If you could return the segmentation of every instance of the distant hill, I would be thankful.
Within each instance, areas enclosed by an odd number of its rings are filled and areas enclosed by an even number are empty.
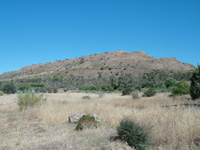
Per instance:
[[[187,63],[183,63],[179,61],[175,58],[161,58],[157,59],[150,56],[144,52],[135,52],[119,51],[114,52],[109,52],[111,53],[106,52],[101,54],[95,54],[88,56],[84,56],[79,58],[62,60],[63,61],[58,61],[42,64],[26,66],[17,71],[3,73],[0,77],[0,81],[14,80],[19,79],[44,78],[49,78],[54,76],[58,74],[62,75],[63,79],[67,79],[72,76],[77,77],[81,77],[85,79],[92,78],[97,78],[101,75],[103,77],[108,77],[112,75],[119,76],[123,74],[131,74],[136,77],[141,75],[145,73],[149,73],[155,70],[161,70],[177,72],[186,72],[196,69],[193,65]]]

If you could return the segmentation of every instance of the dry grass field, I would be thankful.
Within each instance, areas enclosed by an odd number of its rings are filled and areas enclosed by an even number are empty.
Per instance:
[[[108,132],[112,126],[112,128],[116,128],[121,120],[126,117],[127,117],[148,127],[150,131],[150,136],[154,144],[148,149],[153,150],[196,150],[200,149],[196,143],[196,139],[200,136],[200,108],[192,106],[184,106],[180,104],[200,104],[200,101],[190,101],[188,96],[176,98],[169,98],[167,93],[163,94],[157,94],[156,96],[149,98],[142,97],[137,100],[132,100],[131,96],[123,96],[119,93],[105,94],[102,98],[98,94],[90,93],[85,93],[65,92],[67,93],[47,94],[43,96],[47,98],[47,102],[41,105],[27,109],[21,112],[19,110],[17,103],[17,95],[8,95],[0,96],[0,150],[52,150],[56,149],[63,150],[106,150],[115,149],[117,150],[124,149],[128,150],[132,148],[119,141],[112,142],[108,140]],[[68,117],[72,113],[77,113],[94,114],[98,115],[102,124],[100,128],[96,129],[88,129],[81,131],[75,131],[76,124],[67,123]],[[90,99],[83,99],[82,96],[90,96]],[[163,106],[173,106],[171,107],[161,107]]]

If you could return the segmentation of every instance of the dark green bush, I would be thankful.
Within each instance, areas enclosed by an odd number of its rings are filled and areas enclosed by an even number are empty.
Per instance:
[[[140,86],[136,86],[135,88],[136,90],[141,91],[142,89],[142,87]]]
[[[143,96],[146,97],[151,97],[155,95],[156,93],[156,91],[155,90],[150,88],[151,89],[149,89],[146,91],[145,91]]]
[[[198,99],[196,98],[200,98],[200,66],[199,64],[197,70],[193,73],[191,79],[190,78],[191,84],[190,94],[193,100]]]
[[[15,83],[6,83],[8,84],[3,85],[2,91],[7,94],[12,94],[16,93],[16,88],[14,84]]]
[[[168,89],[170,87],[174,87],[176,83],[176,80],[174,78],[168,77],[170,78],[167,78],[165,82],[165,85]]]
[[[106,85],[105,85],[101,87],[101,90],[104,91],[110,91],[110,92],[114,91],[114,88],[110,86]]]
[[[146,128],[128,119],[125,119],[121,121],[119,126],[117,128],[118,133],[119,137],[122,141],[126,141],[130,146],[135,148],[137,150],[145,150],[150,144],[150,138],[148,132]]]
[[[56,87],[53,88],[53,93],[57,93],[58,92],[58,88]]]
[[[26,91],[31,89],[30,85],[28,84],[21,84],[23,85],[19,85],[18,88],[19,91]]]
[[[172,89],[172,96],[178,96],[185,95],[190,93],[190,86],[187,82],[186,80],[182,80],[178,82],[174,85],[176,86]]]
[[[130,88],[128,87],[122,90],[122,95],[130,95],[133,90]]]

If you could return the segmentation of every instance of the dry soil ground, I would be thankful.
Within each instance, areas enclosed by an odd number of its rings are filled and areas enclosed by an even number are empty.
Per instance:
[[[132,100],[131,96],[123,96],[119,93],[105,94],[84,93],[66,92],[67,93],[47,94],[43,96],[47,98],[47,102],[43,104],[20,112],[17,103],[17,95],[8,95],[0,96],[0,150],[25,150],[29,149],[34,150],[60,149],[79,150],[90,150],[97,149],[101,150],[120,149],[132,149],[121,141],[111,142],[108,140],[110,127],[116,128],[124,117],[128,117],[134,121],[135,121],[150,128],[150,134],[153,144],[149,149],[168,150],[195,150],[200,149],[197,144],[197,140],[200,135],[200,108],[192,106],[180,106],[180,104],[200,104],[200,101],[191,101],[188,96],[176,98],[169,98],[167,93],[163,94],[157,94],[156,96],[149,98],[141,98],[137,100]],[[67,118],[72,113],[97,114],[102,124],[100,128],[96,129],[89,129],[82,131],[74,131],[76,125],[68,123]],[[84,96],[89,96],[91,99],[83,99]],[[171,107],[161,107],[163,106],[173,106]]]

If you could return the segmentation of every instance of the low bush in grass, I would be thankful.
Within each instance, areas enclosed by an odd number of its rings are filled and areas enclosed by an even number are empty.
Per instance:
[[[150,88],[149,90],[148,88],[148,90],[144,92],[143,97],[151,97],[155,95],[156,93],[156,91],[155,90]]]
[[[3,96],[4,94],[1,90],[0,92],[0,96]]]
[[[137,150],[145,150],[149,145],[150,147],[151,142],[150,141],[150,137],[148,131],[145,127],[141,126],[138,124],[128,119],[123,119],[120,123],[120,124],[117,128],[118,133],[119,137],[120,140],[125,141],[132,147],[133,147]]]
[[[91,97],[89,96],[83,96],[82,99],[91,99]]]
[[[139,99],[139,93],[136,89],[136,91],[133,91],[132,94],[132,98],[133,100],[138,99]]]
[[[34,92],[36,91],[30,90],[28,91],[18,93],[18,105],[20,109],[21,110],[29,108],[27,107],[32,107],[37,104],[39,104],[46,101],[46,99],[42,96],[44,95],[38,95]]]

